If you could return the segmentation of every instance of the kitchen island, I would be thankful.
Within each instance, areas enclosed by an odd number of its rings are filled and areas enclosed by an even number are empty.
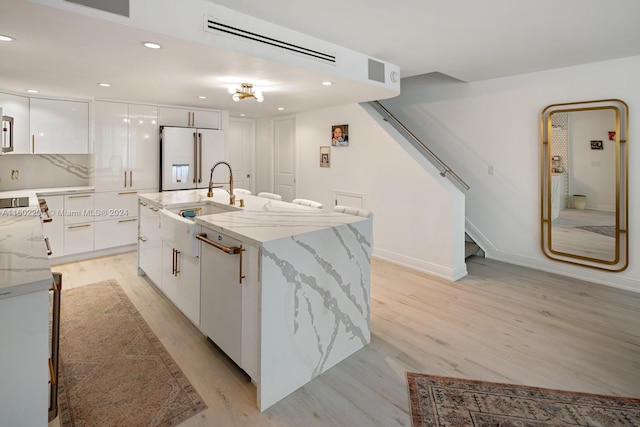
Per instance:
[[[0,198],[29,197],[28,206],[0,210],[0,347],[0,426],[27,426],[46,425],[48,419],[49,343],[49,289],[53,280],[41,224],[39,204],[35,192],[0,192]]]
[[[204,214],[193,217],[193,226],[180,217],[170,233],[160,232],[164,239],[171,239],[174,244],[196,227],[199,248],[177,244],[182,250],[173,249],[171,274],[156,274],[151,280],[167,294],[179,299],[178,293],[193,283],[175,289],[164,286],[165,278],[172,282],[176,270],[188,271],[188,266],[176,261],[176,252],[186,251],[200,258],[199,275],[191,273],[191,282],[198,276],[200,283],[200,314],[187,316],[252,378],[257,388],[257,403],[260,410],[264,410],[366,345],[370,342],[370,261],[372,246],[372,219],[316,209],[249,195],[243,197],[245,206],[229,205],[229,197],[225,190],[216,189],[212,198],[206,198],[206,189],[156,193],[139,195],[141,206],[159,211],[158,220],[160,230],[164,228],[175,214],[198,206]],[[141,238],[148,242],[145,215],[141,212]],[[219,213],[206,214],[206,207],[217,209]],[[142,263],[141,271],[152,277]],[[166,272],[168,265],[161,265]]]

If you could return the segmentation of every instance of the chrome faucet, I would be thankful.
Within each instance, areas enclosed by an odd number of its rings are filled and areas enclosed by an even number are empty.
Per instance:
[[[222,161],[218,161],[220,162],[215,163],[211,169],[210,178],[208,188],[207,197],[213,197],[213,184],[229,184],[229,188],[228,192],[230,196],[230,200],[229,204],[234,206],[235,202],[235,196],[233,193],[233,176],[231,167],[228,162]],[[227,166],[229,170],[229,182],[219,182],[213,183],[213,174],[216,167],[221,164],[223,164]]]

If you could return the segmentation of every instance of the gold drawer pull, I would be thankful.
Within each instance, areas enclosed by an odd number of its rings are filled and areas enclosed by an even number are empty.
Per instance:
[[[118,195],[127,195],[135,194],[139,193],[136,191],[129,191],[127,192],[119,192]]]
[[[70,229],[80,228],[89,227],[92,225],[90,224],[84,224],[80,225],[74,225],[67,227]]]
[[[119,220],[118,223],[122,223],[127,222],[137,221],[137,218],[129,218],[131,219],[127,219]]]
[[[91,197],[91,194],[83,194],[81,195],[71,195],[67,197],[69,198],[84,198]]]

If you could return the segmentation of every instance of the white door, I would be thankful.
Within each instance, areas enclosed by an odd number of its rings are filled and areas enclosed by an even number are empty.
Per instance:
[[[274,164],[275,174],[274,191],[282,196],[283,200],[288,201],[293,200],[296,196],[295,178],[296,174],[296,154],[295,131],[295,118],[289,118],[287,119],[279,119],[274,121]]]
[[[215,163],[227,160],[227,152],[225,144],[225,136],[224,131],[211,129],[197,129],[198,149],[199,154],[197,175],[197,188],[207,188],[211,169]],[[229,182],[229,172],[225,165],[220,165],[215,171],[213,178],[213,182]]]
[[[253,192],[253,159],[255,135],[255,120],[250,119],[230,118],[227,134],[229,157],[229,162],[233,168],[234,178],[234,188],[241,188],[249,190]]]
[[[162,186],[161,191],[170,190],[178,190],[195,188],[197,175],[196,165],[196,160],[197,134],[196,129],[191,128],[169,127],[162,127],[161,130],[162,147],[161,151],[162,161]]]

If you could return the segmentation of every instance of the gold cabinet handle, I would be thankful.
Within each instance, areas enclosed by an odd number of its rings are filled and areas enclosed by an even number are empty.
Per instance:
[[[130,222],[137,221],[137,218],[128,218],[130,219],[126,219],[118,220],[118,223]]]
[[[83,194],[81,195],[71,195],[67,197],[69,198],[84,198],[91,197],[91,194]]]
[[[48,237],[45,237],[45,242],[47,250],[47,255],[49,255],[49,257],[53,253],[51,249],[50,244]]]
[[[68,227],[69,229],[84,228],[89,227],[92,225],[90,224],[83,224],[79,225],[73,225]]]
[[[31,152],[34,153],[35,153],[35,135],[32,135],[31,148]]]
[[[199,156],[198,154],[199,165],[198,182],[201,183],[202,181],[202,133],[198,133],[199,141]]]
[[[198,156],[197,147],[197,135],[195,131],[193,134],[193,140],[194,160],[194,171],[198,170],[197,169]],[[197,179],[196,178],[197,173],[194,173],[193,183],[196,183]]]
[[[118,195],[127,195],[135,194],[139,193],[136,191],[128,191],[126,192],[119,192]],[[146,206],[146,204],[143,204],[143,206]]]
[[[238,246],[228,247],[220,244],[207,238],[206,233],[201,233],[196,235],[196,239],[197,239],[218,249],[228,254],[233,255],[238,254],[240,255],[239,272],[239,283],[242,284],[242,281],[246,276],[242,274],[243,270],[243,258],[242,253],[246,249],[243,249],[242,245]]]
[[[127,180],[126,171],[124,171],[124,186],[126,189],[127,185]]]
[[[130,170],[129,173],[129,185],[130,187],[134,186],[132,184],[132,170]]]
[[[55,373],[54,371],[53,362],[51,358],[49,358],[48,361],[50,377],[50,382],[52,385],[56,385]]]

